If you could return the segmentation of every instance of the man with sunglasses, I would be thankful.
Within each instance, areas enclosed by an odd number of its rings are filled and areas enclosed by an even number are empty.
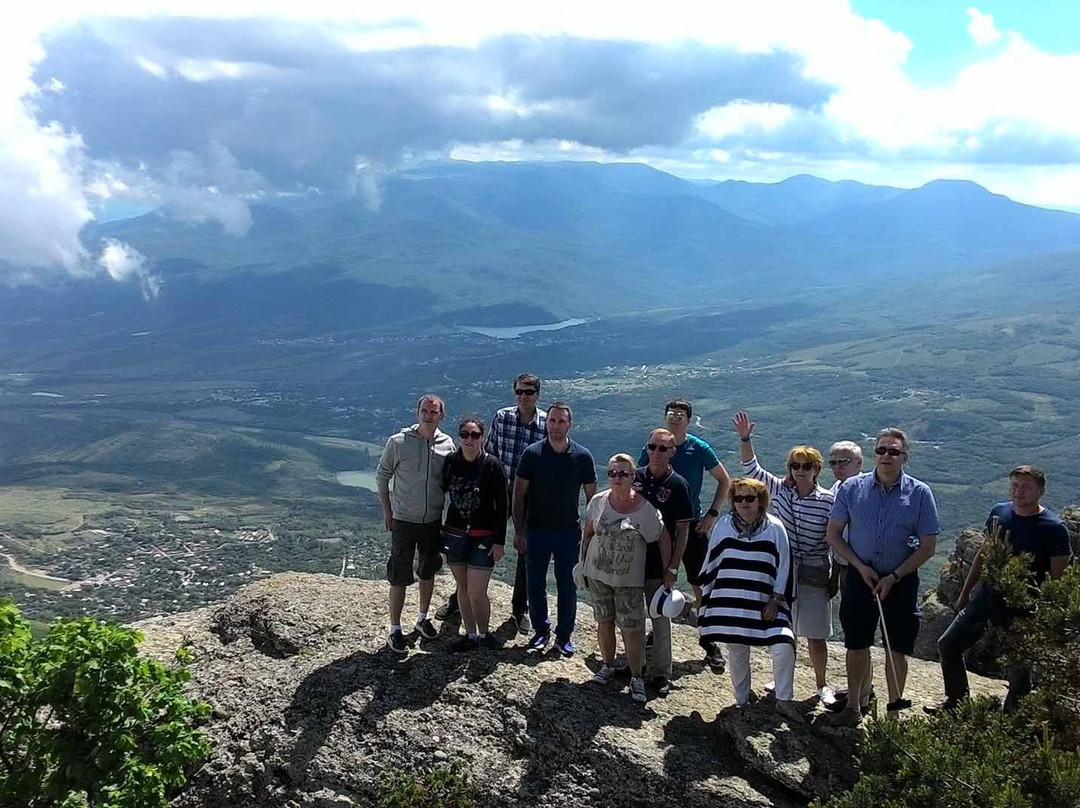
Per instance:
[[[896,427],[880,430],[875,443],[875,470],[846,480],[838,489],[828,525],[827,539],[835,553],[849,563],[840,613],[847,651],[848,702],[845,709],[828,717],[832,724],[851,727],[861,722],[861,694],[869,686],[870,654],[880,614],[883,618],[891,650],[885,662],[890,701],[886,713],[891,718],[911,705],[903,696],[907,673],[907,656],[913,652],[921,616],[918,605],[919,569],[934,553],[940,526],[935,498],[929,486],[905,473],[902,466],[908,457],[909,442],[905,433]]]
[[[517,405],[499,409],[493,418],[484,446],[485,451],[503,463],[508,483],[508,496],[512,502],[514,480],[521,455],[528,446],[546,439],[546,412],[537,406],[541,388],[541,379],[533,373],[522,372],[512,382]],[[512,618],[519,633],[524,634],[529,631],[528,603],[525,552],[518,552],[517,556],[512,598]],[[436,613],[438,619],[445,620],[459,612],[456,591]]]
[[[863,452],[858,443],[848,440],[836,441],[830,448],[828,465],[834,477],[835,481],[830,490],[834,497],[843,481],[862,473]],[[830,582],[830,597],[834,597],[838,593],[843,594],[845,575],[848,565],[846,561],[834,554],[834,561],[832,578]]]
[[[659,542],[648,544],[646,550],[644,602],[650,602],[655,592],[662,586],[673,588],[687,542],[689,527],[694,515],[689,484],[675,471],[670,462],[676,448],[674,435],[667,428],[657,428],[651,432],[645,448],[648,456],[648,464],[637,469],[633,486],[661,515],[665,530]],[[653,687],[661,697],[669,694],[672,668],[671,627],[670,618],[652,618],[652,629],[648,671]],[[670,547],[673,539],[674,543],[667,566],[663,563],[661,543]]]
[[[692,416],[692,405],[687,399],[673,399],[667,403],[665,410],[666,427],[673,434],[676,447],[670,462],[675,471],[686,480],[690,488],[694,518],[689,525],[687,543],[682,559],[687,578],[693,589],[698,611],[702,609],[702,592],[699,582],[711,531],[726,498],[731,479],[728,472],[709,443],[688,431]],[[723,673],[727,664],[720,644],[701,639],[701,644],[705,652],[705,661],[715,673]],[[716,480],[716,488],[709,508],[702,515],[700,497],[705,471]],[[645,466],[650,461],[644,446],[639,455],[638,466]]]

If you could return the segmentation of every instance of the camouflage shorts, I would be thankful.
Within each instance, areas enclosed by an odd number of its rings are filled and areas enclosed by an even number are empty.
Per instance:
[[[607,622],[614,621],[622,631],[635,632],[644,630],[644,587],[613,587],[593,579],[589,579],[589,587],[595,618],[598,622]]]

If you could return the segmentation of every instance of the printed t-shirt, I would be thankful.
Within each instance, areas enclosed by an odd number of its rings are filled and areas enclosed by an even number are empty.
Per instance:
[[[590,501],[584,518],[593,525],[594,534],[589,543],[583,569],[584,575],[613,587],[644,587],[646,546],[660,539],[662,528],[659,512],[643,497],[639,508],[631,513],[619,513],[609,503],[609,490],[596,494]]]

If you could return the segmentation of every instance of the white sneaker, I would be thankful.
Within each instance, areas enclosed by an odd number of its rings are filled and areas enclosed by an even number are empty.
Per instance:
[[[615,669],[611,665],[603,664],[597,671],[592,678],[592,682],[600,685],[604,685],[609,683],[615,675]]]
[[[765,692],[770,693],[774,692],[776,686],[774,681],[769,681],[764,687]]]
[[[819,702],[824,706],[829,707],[834,705],[837,703],[837,699],[834,690],[826,684],[818,692]]]

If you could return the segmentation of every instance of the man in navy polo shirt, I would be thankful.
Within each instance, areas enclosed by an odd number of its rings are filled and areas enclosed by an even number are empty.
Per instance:
[[[588,502],[597,491],[594,460],[589,450],[569,438],[572,422],[572,411],[568,404],[558,401],[549,405],[546,422],[547,438],[524,449],[518,465],[513,492],[513,515],[515,526],[515,548],[526,555],[529,612],[535,634],[529,644],[532,649],[546,649],[551,637],[551,626],[548,616],[546,586],[549,563],[554,556],[557,598],[556,644],[561,654],[567,658],[575,652],[571,637],[576,617],[577,589],[573,576],[573,569],[578,560],[580,536],[579,507],[582,487]]]
[[[687,578],[693,589],[698,610],[702,604],[702,593],[698,580],[705,558],[710,532],[726,499],[731,477],[708,442],[688,432],[692,416],[692,405],[687,399],[673,399],[666,404],[665,419],[668,430],[673,434],[676,448],[670,461],[675,471],[689,484],[694,515],[689,526],[687,544],[682,559]],[[723,673],[726,664],[721,645],[702,640],[706,662],[715,673]],[[716,480],[716,487],[709,507],[703,515],[700,500],[705,471]],[[643,466],[650,462],[644,446],[639,456],[638,465]]]
[[[1060,518],[1039,503],[1045,492],[1045,476],[1041,470],[1031,465],[1019,465],[1010,472],[1010,501],[999,503],[992,508],[986,523],[986,535],[1002,529],[1010,542],[1013,556],[1028,552],[1032,557],[1031,572],[1036,584],[1042,583],[1048,573],[1055,580],[1065,574],[1071,551],[1068,529]],[[974,561],[956,602],[957,615],[938,641],[946,698],[943,703],[926,711],[932,713],[939,710],[954,711],[962,700],[969,695],[964,653],[980,639],[988,623],[1007,627],[1013,616],[989,584],[979,585],[987,547],[985,543]],[[1005,709],[1012,709],[1031,689],[1031,666],[1020,664],[1008,670],[1009,689],[1005,701]]]
[[[648,464],[637,469],[633,486],[660,512],[665,530],[660,541],[674,543],[667,570],[663,565],[659,542],[648,543],[645,570],[645,597],[647,604],[661,585],[671,589],[675,583],[679,565],[687,543],[689,525],[694,516],[689,485],[671,466],[670,459],[676,450],[674,435],[664,427],[651,431],[645,448],[649,458]],[[665,696],[669,694],[672,669],[671,622],[667,617],[652,618],[652,641],[649,647],[649,673],[652,684],[658,695]]]
[[[869,687],[870,653],[879,620],[879,600],[892,653],[886,661],[890,701],[886,709],[892,718],[911,704],[903,696],[907,673],[907,656],[913,652],[921,617],[918,604],[919,567],[933,556],[940,527],[936,503],[928,485],[904,473],[903,465],[908,456],[909,442],[905,433],[895,427],[880,430],[875,445],[875,470],[845,480],[838,489],[827,529],[827,539],[834,552],[849,563],[840,613],[847,651],[848,700],[846,709],[827,717],[832,724],[851,726],[861,722],[860,706],[862,689]]]

